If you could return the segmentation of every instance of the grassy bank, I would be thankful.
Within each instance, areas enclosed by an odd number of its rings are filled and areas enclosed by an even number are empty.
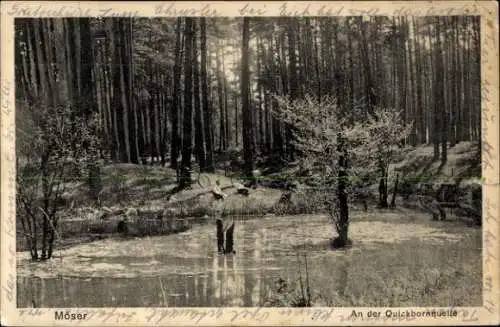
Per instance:
[[[352,216],[350,233],[356,246],[342,251],[335,251],[329,256],[322,257],[315,254],[327,248],[327,240],[320,241],[328,233],[315,234],[306,229],[307,235],[313,234],[316,239],[306,240],[304,245],[297,246],[300,257],[297,261],[297,272],[294,278],[282,277],[286,287],[279,292],[277,286],[270,295],[268,305],[277,306],[299,306],[302,295],[299,277],[301,278],[307,299],[307,285],[309,285],[312,305],[317,306],[466,306],[480,306],[482,302],[482,245],[481,228],[468,228],[458,221],[439,222],[428,220],[426,216],[408,209],[401,208],[394,210],[374,210],[368,213],[354,212]],[[304,252],[306,250],[308,266],[306,271]]]
[[[364,251],[357,251],[347,254],[336,261],[334,281],[332,281],[332,268],[327,259],[313,267],[309,266],[308,275],[310,282],[312,306],[373,306],[377,307],[394,306],[434,306],[438,303],[443,306],[480,306],[482,301],[481,281],[482,277],[481,262],[481,238],[477,235],[469,235],[459,243],[445,242],[439,246],[426,244],[425,240],[413,239],[405,242],[392,244],[382,244],[377,248]],[[288,294],[275,292],[270,303],[274,306],[293,306],[300,302],[300,285],[291,280],[288,286]],[[302,265],[302,277],[305,284],[305,269]]]

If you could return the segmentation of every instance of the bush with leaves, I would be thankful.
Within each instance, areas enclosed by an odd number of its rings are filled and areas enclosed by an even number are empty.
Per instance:
[[[59,213],[66,206],[69,199],[62,196],[71,183],[79,182],[84,174],[98,157],[98,139],[95,135],[97,116],[83,117],[76,114],[74,109],[68,106],[55,106],[43,104],[34,104],[22,110],[23,123],[17,126],[17,172],[16,176],[17,188],[16,198],[19,218],[30,250],[32,260],[46,260],[52,257],[53,248]]]

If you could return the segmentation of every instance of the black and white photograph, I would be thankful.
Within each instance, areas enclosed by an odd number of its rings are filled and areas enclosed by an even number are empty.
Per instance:
[[[384,307],[403,309],[378,312],[389,320],[410,307],[433,308],[483,307],[483,185],[484,151],[495,151],[484,140],[482,125],[482,40],[480,15],[447,15],[199,16],[186,14],[166,17],[14,17],[13,29],[15,106],[15,302],[17,308],[229,308]],[[454,315],[451,309],[431,312],[431,316]]]

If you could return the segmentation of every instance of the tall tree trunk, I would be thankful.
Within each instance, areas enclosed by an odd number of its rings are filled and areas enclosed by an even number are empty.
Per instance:
[[[161,98],[161,124],[160,129],[161,133],[160,148],[161,164],[163,168],[166,164],[166,160],[167,134],[168,136],[167,125],[168,120],[167,117],[168,97],[166,93],[162,87]],[[162,86],[168,84],[165,77],[165,73],[162,71],[160,74],[160,82]]]
[[[344,73],[342,65],[343,57],[343,50],[338,37],[338,23],[336,18],[332,25],[333,29],[333,46],[336,51],[334,65],[335,95],[339,105],[341,106],[345,106],[344,77]]]
[[[125,27],[126,31],[126,51],[127,56],[126,56],[128,68],[126,71],[126,76],[128,111],[129,132],[130,154],[130,161],[135,164],[139,164],[138,134],[137,111],[134,95],[134,72],[133,55],[134,51],[133,46],[133,18],[127,19]]]
[[[35,42],[38,71],[39,81],[40,85],[40,95],[44,98],[42,98],[45,103],[50,104],[50,95],[51,91],[49,87],[51,85],[48,81],[48,77],[47,72],[48,72],[47,65],[47,61],[45,56],[45,52],[43,51],[42,46],[44,44],[43,35],[43,28],[40,19],[34,19],[34,28]]]
[[[181,172],[179,184],[180,188],[184,188],[190,186],[191,182],[191,165],[192,143],[192,122],[193,100],[192,59],[192,52],[191,48],[193,43],[193,22],[194,18],[186,18],[185,25],[185,43],[184,78],[184,109],[183,114],[182,153]]]
[[[126,27],[127,21],[125,20],[113,20],[114,56],[113,84],[114,92],[113,101],[117,116],[118,136],[120,141],[119,158],[121,162],[131,162],[129,133],[128,128],[128,113],[130,109],[130,99],[128,95],[131,91],[129,81],[129,73],[128,52],[126,39],[127,35]]]
[[[171,118],[172,128],[170,161],[170,165],[172,169],[177,169],[177,161],[179,154],[179,146],[180,140],[179,133],[178,128],[179,130],[178,122],[179,124],[179,113],[181,108],[181,104],[180,93],[182,92],[181,81],[181,62],[182,58],[181,47],[181,31],[182,17],[177,18],[176,37],[174,69],[173,83],[174,85],[173,100],[171,112]]]
[[[367,111],[370,115],[374,114],[375,107],[377,104],[375,89],[372,78],[370,61],[369,57],[369,53],[368,44],[366,33],[366,23],[362,22],[362,18],[359,18],[359,22],[361,34],[361,47],[363,58],[363,66],[365,81],[365,96],[367,100]]]
[[[466,59],[463,61],[464,89],[464,110],[463,114],[464,130],[464,136],[465,140],[470,141],[472,140],[471,129],[471,115],[472,107],[471,109],[470,86],[471,81],[470,76],[470,64],[471,60],[470,49],[470,45],[469,20],[469,16],[464,16],[460,18],[462,18],[464,22],[463,31],[465,38],[464,55]]]
[[[202,171],[206,166],[205,158],[204,139],[204,128],[201,103],[200,92],[200,69],[198,59],[198,55],[197,32],[196,25],[194,22],[193,41],[193,48],[194,74],[193,73],[194,81],[194,90],[195,112],[195,151],[198,163]]]
[[[112,39],[112,36],[103,41],[102,47],[104,61],[103,68],[103,83],[105,87],[105,99],[109,120],[110,141],[109,144],[110,156],[112,160],[118,160],[119,139],[117,129],[117,121],[116,112],[114,108],[112,108],[113,90],[112,83],[111,66],[109,62],[109,59],[112,53],[111,52],[110,39]]]
[[[224,129],[225,134],[224,135],[226,147],[229,147],[231,144],[231,138],[230,123],[229,119],[228,100],[228,94],[227,79],[225,67],[225,58],[223,54],[222,59],[222,70],[223,82],[224,104],[224,120],[225,124]]]
[[[244,173],[249,180],[253,180],[254,160],[253,127],[251,124],[250,99],[249,94],[250,84],[249,61],[249,56],[250,52],[249,45],[250,34],[249,29],[249,25],[250,17],[244,17],[243,20],[242,63],[241,84],[242,104],[243,120],[243,133],[244,161]]]
[[[361,34],[361,49],[365,81],[365,96],[367,99],[367,111],[370,116],[375,117],[375,107],[378,103],[371,72],[371,68],[366,31],[366,23],[362,22],[362,18],[358,18]],[[379,206],[386,208],[388,207],[387,198],[388,196],[387,177],[385,165],[383,161],[384,158],[379,158],[378,167],[378,172],[380,176],[379,183]],[[342,140],[338,142],[343,142]]]
[[[263,67],[262,69],[263,64],[264,52],[262,42],[259,37],[257,40],[258,53],[257,58],[257,86],[259,103],[258,104],[258,117],[259,115],[258,124],[258,141],[257,145],[261,153],[265,151],[265,146],[264,123],[264,113],[263,106],[264,98],[262,81],[263,79]]]
[[[203,168],[204,171],[213,172],[214,170],[213,156],[213,152],[212,131],[211,109],[209,105],[208,85],[207,66],[207,42],[206,21],[206,17],[200,17],[200,26],[201,38],[200,42],[201,58],[201,81],[202,95],[203,109],[204,131],[206,150],[206,164]]]
[[[26,49],[28,56],[28,67],[29,79],[32,92],[32,97],[38,97],[39,93],[40,85],[40,78],[37,65],[37,60],[36,41],[34,29],[34,19],[26,20],[26,29],[27,49]]]
[[[442,96],[440,83],[442,83],[442,60],[440,51],[438,48],[438,35],[439,17],[436,17],[434,21],[435,22],[434,41],[433,47],[430,48],[434,51],[433,80],[432,88],[433,92],[433,108],[431,117],[433,126],[432,131],[433,151],[433,160],[438,160],[440,155],[439,147],[440,141],[441,118],[440,111],[442,103]]]
[[[348,42],[349,64],[349,70],[350,74],[349,79],[349,103],[348,107],[351,112],[354,110],[354,100],[355,96],[354,91],[355,91],[354,82],[354,57],[353,59],[354,53],[352,43],[352,37],[348,35]],[[351,31],[350,22],[351,18],[348,16],[345,20],[346,29],[350,31]]]
[[[226,124],[225,123],[225,112],[223,94],[223,84],[222,80],[223,76],[223,73],[221,69],[220,49],[222,46],[219,42],[219,45],[216,50],[215,54],[216,60],[216,70],[217,90],[219,109],[219,152],[226,150],[226,141],[225,137],[226,133],[225,128]]]
[[[418,112],[417,105],[417,91],[416,80],[414,72],[414,66],[415,68],[414,59],[414,53],[415,49],[413,46],[413,40],[408,35],[407,39],[408,49],[408,64],[407,64],[409,72],[408,76],[410,93],[409,102],[409,106],[411,109],[411,114],[413,118],[411,119],[412,125],[409,140],[412,146],[417,146],[417,122],[418,118],[417,113]],[[414,40],[416,38],[416,34],[413,29],[414,25],[406,21],[406,28],[409,32],[411,26],[413,31],[412,35]],[[410,34],[410,32],[407,33]]]
[[[282,125],[280,121],[273,114],[271,126],[273,131],[272,136],[272,149],[276,156],[281,160],[283,151],[283,146]],[[280,87],[280,69],[279,64],[275,63],[273,57],[271,57],[270,79],[271,81],[274,93],[279,93]],[[277,100],[273,98],[271,102],[272,110],[276,110],[278,105]],[[275,49],[279,56],[279,43],[276,39],[275,45]],[[271,39],[270,51],[273,52],[272,39]],[[278,58],[278,63],[280,60],[280,56]],[[283,93],[283,91],[280,92]]]
[[[440,139],[441,147],[441,161],[446,163],[447,157],[447,114],[445,98],[445,83],[446,85],[443,63],[444,58],[443,49],[441,45],[441,21],[443,18],[437,16],[436,29],[436,84],[436,92],[435,120],[439,115],[438,123],[438,127]]]
[[[298,98],[299,94],[299,90],[297,70],[296,42],[296,17],[288,17],[288,42],[289,64],[289,77],[290,97],[292,101]],[[295,148],[293,144],[294,140],[293,133],[294,128],[290,125],[286,127],[287,150],[287,154],[288,158],[292,161],[294,160],[295,152]]]
[[[279,72],[279,76],[281,91],[281,95],[289,95],[289,79],[287,65],[288,67],[288,61],[286,55],[285,36],[284,32],[277,35],[276,45],[277,49],[277,68]],[[289,141],[288,137],[290,132],[288,130],[289,125],[284,123],[280,123],[280,127],[279,129],[282,149],[280,153],[282,159],[288,160],[289,148]]]
[[[407,39],[407,34],[406,30],[405,17],[399,17],[399,29],[404,29],[404,34],[402,32],[399,40],[400,54],[400,69],[399,67],[400,75],[399,79],[400,89],[399,99],[400,107],[403,112],[403,123],[408,123],[408,111],[407,107],[408,87],[407,69],[406,50],[405,46]],[[405,138],[405,145],[407,140]]]
[[[316,94],[318,101],[321,101],[321,98],[323,94],[322,85],[322,72],[320,67],[321,65],[320,51],[319,48],[318,33],[314,33],[313,43],[314,51],[316,55],[315,58],[315,63],[316,83],[317,83],[316,88]],[[346,21],[348,20],[347,18]]]
[[[474,110],[475,122],[474,127],[476,131],[476,138],[478,145],[478,151],[481,152],[481,137],[482,133],[481,126],[481,110],[482,112],[481,103],[481,54],[480,47],[481,43],[480,36],[480,20],[478,16],[474,16],[470,19],[472,20],[471,24],[472,26],[471,30],[472,36],[472,51],[474,55],[473,60],[473,75],[474,81],[471,85],[472,89],[472,94],[474,105]]]
[[[454,35],[454,40],[456,55],[456,61],[455,84],[456,106],[455,118],[456,134],[456,143],[463,141],[462,116],[463,106],[462,96],[463,92],[462,81],[462,53],[459,40],[460,32],[459,17],[454,17],[454,24],[453,28],[455,32]]]
[[[93,61],[92,50],[92,43],[90,25],[90,18],[78,18],[80,33],[80,56],[81,78],[81,84],[82,88],[80,96],[81,102],[81,113],[87,117],[96,109],[93,93],[92,72]]]
[[[442,17],[443,39],[443,45],[441,49],[443,60],[443,78],[442,83],[443,105],[441,111],[441,155],[441,160],[444,164],[447,160],[447,152],[449,129],[449,119],[448,115],[449,111],[450,96],[449,91],[450,84],[449,71],[449,38],[445,35],[448,27],[448,17]]]
[[[42,19],[41,22],[43,32],[45,57],[46,58],[48,83],[49,90],[52,90],[50,94],[52,104],[59,104],[60,102],[58,89],[56,85],[56,72],[55,74],[56,67],[54,59],[55,55],[53,51],[53,47],[55,43],[53,39],[53,34],[51,30],[51,26],[53,26],[51,19]],[[92,78],[90,74],[89,84],[92,84]],[[93,98],[92,95],[91,93],[91,98]]]
[[[415,53],[416,69],[416,101],[417,99],[416,108],[416,125],[417,143],[420,144],[425,142],[424,120],[423,117],[423,93],[422,70],[423,72],[422,63],[421,46],[418,32],[419,28],[418,20],[412,17],[413,29],[415,31],[414,44]]]

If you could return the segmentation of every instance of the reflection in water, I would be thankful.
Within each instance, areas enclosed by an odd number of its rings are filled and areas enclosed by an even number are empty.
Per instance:
[[[208,282],[209,280],[207,275],[203,280],[203,295],[204,303],[210,303],[209,300],[209,299],[211,296],[210,292],[208,290]]]
[[[274,288],[276,279],[280,277],[291,283],[298,279],[298,267],[296,259],[297,247],[306,244],[312,248],[308,250],[308,263],[311,270],[327,271],[339,294],[344,294],[348,274],[349,262],[343,253],[325,250],[325,239],[331,236],[332,229],[327,217],[304,217],[273,217],[250,220],[240,220],[236,222],[235,239],[236,255],[217,255],[214,225],[199,226],[180,234],[128,240],[105,240],[60,251],[64,257],[64,266],[58,263],[32,264],[26,259],[18,259],[17,297],[18,307],[100,307],[189,306],[193,307],[222,306],[263,306],[266,301],[267,290]],[[353,223],[353,234],[363,238],[360,243],[369,247],[370,235],[379,235],[373,231],[375,223]],[[402,237],[411,234],[430,234],[421,227],[409,228],[405,224],[398,233],[396,224],[381,225],[377,229],[393,228],[392,232]],[[313,289],[322,288],[312,284]],[[374,242],[381,239],[377,236]]]
[[[225,299],[227,296],[228,279],[227,276],[227,258],[224,254],[224,256],[221,256],[222,268],[218,276],[220,283],[221,300]]]
[[[212,279],[212,284],[215,290],[214,294],[214,299],[215,299],[219,300],[221,296],[220,291],[220,287],[218,286],[219,282],[218,275],[218,270],[220,257],[217,255],[215,255],[213,259]]]
[[[244,284],[244,274],[242,274],[241,268],[239,265],[239,249],[237,248],[234,250],[238,251],[233,257],[232,263],[231,267],[234,280],[235,293],[236,295],[232,297],[232,306],[237,306],[239,307],[244,305],[243,297],[245,285]],[[244,231],[245,224],[240,224],[238,220],[236,227],[235,235],[242,240],[239,244],[243,250],[245,247],[245,237],[242,236],[246,233]]]
[[[265,239],[267,235],[267,230],[263,229],[256,232],[254,250],[254,262],[261,262],[261,254],[262,242],[266,241]],[[252,289],[251,294],[252,303],[256,305],[260,305],[261,301],[260,300],[261,276],[261,271],[260,269],[255,273],[256,280]]]
[[[197,276],[195,276],[191,279],[193,280],[194,292],[194,296],[195,298],[199,298],[199,286],[198,288],[199,282],[199,277]],[[196,269],[195,270],[196,272]]]
[[[345,297],[346,295],[346,288],[348,281],[348,277],[349,261],[344,258],[339,258],[339,268],[337,284],[337,291],[339,295]]]

